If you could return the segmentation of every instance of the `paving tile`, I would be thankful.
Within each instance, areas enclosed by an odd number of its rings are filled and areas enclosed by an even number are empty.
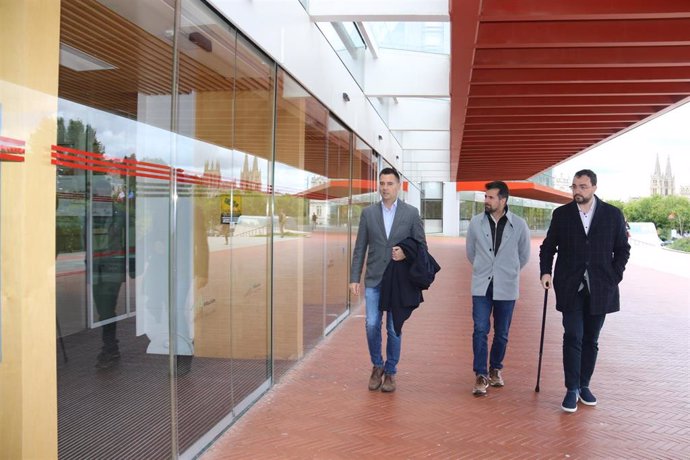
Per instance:
[[[369,392],[366,386],[371,367],[366,346],[362,305],[354,308],[350,316],[316,347],[203,454],[202,459],[258,459],[479,458],[690,458],[690,358],[689,333],[690,291],[687,277],[657,271],[643,264],[630,263],[621,286],[622,311],[608,316],[600,338],[600,355],[591,387],[600,401],[596,407],[581,407],[574,415],[559,410],[564,390],[561,359],[561,318],[551,294],[549,301],[539,394],[535,391],[543,297],[538,281],[538,238],[532,241],[532,259],[522,272],[521,296],[516,305],[504,370],[505,388],[490,388],[487,397],[473,397],[471,296],[470,291],[471,268],[465,257],[464,238],[430,237],[430,251],[443,267],[421,306],[405,325],[396,393]]]

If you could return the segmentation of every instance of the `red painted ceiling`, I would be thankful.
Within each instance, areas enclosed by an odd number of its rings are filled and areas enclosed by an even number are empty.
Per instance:
[[[524,180],[658,115],[686,101],[690,93],[690,0],[450,0],[451,33],[451,178],[458,181],[507,180]]]

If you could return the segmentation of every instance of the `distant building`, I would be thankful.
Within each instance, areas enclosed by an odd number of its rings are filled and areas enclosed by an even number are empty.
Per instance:
[[[680,195],[686,197],[686,198],[690,198],[690,185],[682,185],[684,186],[680,186]]]
[[[258,164],[258,160],[256,156],[253,156],[253,163],[251,169],[249,167],[249,161],[248,156],[245,152],[243,167],[241,171],[241,187],[250,190],[261,190],[262,182],[261,170]]]
[[[659,195],[664,196],[673,195],[675,190],[675,179],[672,173],[670,157],[667,157],[667,162],[665,171],[662,175],[661,171],[658,154],[657,154],[654,174],[651,176],[650,187],[650,195]]]
[[[558,190],[564,191],[569,193],[573,178],[571,176],[567,176],[562,172],[557,176],[553,176],[553,187]]]

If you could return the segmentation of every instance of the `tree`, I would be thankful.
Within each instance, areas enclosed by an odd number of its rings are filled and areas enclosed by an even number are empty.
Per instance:
[[[672,228],[676,228],[681,233],[687,229],[688,222],[690,222],[690,201],[688,198],[679,196],[663,196],[655,195],[655,196],[638,199],[629,202],[624,205],[624,213],[628,221],[633,222],[653,222],[660,232],[660,236],[664,236],[669,235]]]
[[[607,203],[616,207],[622,211],[623,212],[624,212],[625,204],[623,201],[619,200],[608,200]]]

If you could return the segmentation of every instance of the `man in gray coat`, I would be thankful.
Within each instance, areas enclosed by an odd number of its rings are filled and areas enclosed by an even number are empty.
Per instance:
[[[509,189],[503,181],[496,181],[485,184],[485,212],[473,217],[468,228],[466,243],[466,256],[473,265],[472,284],[473,320],[474,324],[473,343],[475,381],[472,394],[485,396],[488,386],[500,387],[505,385],[501,372],[508,341],[509,329],[515,303],[519,296],[519,279],[520,271],[528,262],[530,254],[530,236],[528,227],[525,221],[508,210],[507,202],[509,195]],[[490,329],[490,316],[493,310],[494,334],[490,355],[488,356],[487,336]],[[487,357],[490,365],[487,373]]]
[[[379,190],[382,200],[375,204],[369,206],[362,211],[353,255],[350,278],[350,292],[357,297],[360,293],[360,282],[365,255],[367,259],[365,279],[366,325],[366,333],[370,356],[373,367],[368,386],[370,390],[395,391],[396,386],[395,377],[401,349],[401,335],[396,334],[393,323],[392,311],[388,311],[386,317],[387,340],[385,364],[382,355],[382,336],[381,332],[383,312],[379,308],[382,276],[390,260],[401,261],[406,257],[402,249],[396,245],[409,236],[427,246],[422,221],[416,208],[397,199],[401,186],[399,173],[392,168],[383,168],[379,175]]]

